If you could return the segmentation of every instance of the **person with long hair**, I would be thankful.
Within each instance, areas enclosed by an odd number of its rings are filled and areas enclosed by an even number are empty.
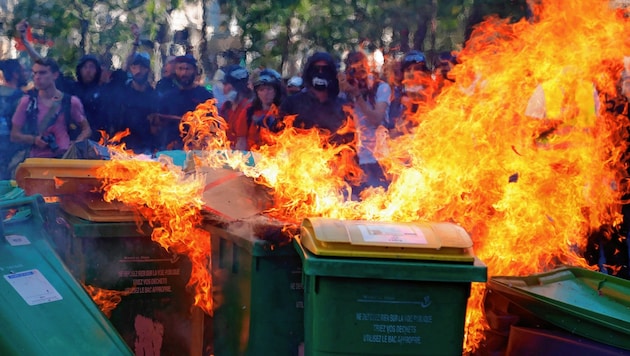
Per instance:
[[[246,119],[248,127],[248,138],[247,136],[248,149],[259,147],[265,143],[263,132],[268,131],[274,126],[277,119],[278,109],[282,100],[282,86],[281,77],[279,73],[272,69],[262,69],[253,84],[255,94],[251,104],[246,111]]]

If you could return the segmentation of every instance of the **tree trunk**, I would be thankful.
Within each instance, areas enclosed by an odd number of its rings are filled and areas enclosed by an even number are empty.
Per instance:
[[[409,34],[410,32],[408,28],[405,28],[400,31],[400,49],[403,53],[407,53],[410,49],[409,44]]]
[[[424,51],[424,43],[428,30],[428,25],[429,27],[431,16],[424,10],[420,15],[420,18],[416,30],[414,34],[414,49],[421,51]]]
[[[281,60],[279,68],[280,74],[284,75],[286,69],[286,72],[291,72],[293,69],[284,67],[289,65],[289,49],[291,46],[291,34],[292,36],[291,27],[291,21],[293,14],[287,17],[285,24],[285,39],[284,43],[282,47]]]
[[[88,35],[89,21],[85,19],[81,19],[80,22],[80,33],[81,37],[79,47],[81,57],[82,56],[86,54],[89,50],[88,45]]]
[[[207,27],[207,14],[206,12],[208,7],[207,0],[202,0],[201,7],[202,5],[202,18],[201,37],[199,47],[199,59],[203,70],[206,75],[214,74],[214,69],[209,57],[208,50]]]
[[[437,16],[438,12],[438,0],[432,0],[431,9],[431,19],[429,24],[430,26],[430,46],[429,53],[425,53],[428,55],[429,65],[433,63],[436,56],[437,55],[436,50],[436,41],[438,20]]]

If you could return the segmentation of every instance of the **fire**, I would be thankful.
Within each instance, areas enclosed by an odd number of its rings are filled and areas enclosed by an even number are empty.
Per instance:
[[[204,184],[203,177],[195,175],[186,175],[183,170],[166,159],[158,161],[131,159],[131,156],[119,152],[114,154],[110,162],[97,170],[97,176],[103,180],[104,200],[110,202],[116,199],[135,209],[140,214],[139,219],[145,219],[153,228],[152,239],[171,252],[187,255],[192,262],[192,271],[188,285],[195,290],[195,304],[212,316],[212,305],[210,263],[210,238],[208,233],[200,228],[202,201],[200,197]]]
[[[5,214],[3,214],[2,220],[5,221],[11,220],[18,212],[18,210],[16,209],[10,209],[6,210]]]
[[[62,185],[66,183],[65,182],[64,180],[56,177],[53,177],[56,189],[57,188],[58,188],[62,186]]]
[[[568,93],[577,93],[585,83],[597,89],[600,98],[616,96],[615,81],[625,55],[630,53],[629,22],[606,1],[559,0],[540,3],[534,10],[534,20],[511,23],[493,17],[480,24],[458,57],[461,62],[451,71],[456,83],[446,86],[421,115],[410,119],[417,125],[407,134],[391,139],[383,136],[377,153],[392,182],[386,192],[382,188],[365,191],[359,200],[353,198],[352,182],[361,177],[349,146],[331,147],[325,144],[328,133],[292,128],[264,137],[273,143],[254,150],[255,166],[247,164],[251,155],[228,151],[224,133],[225,121],[219,118],[212,101],[185,116],[181,125],[187,149],[208,151],[197,156],[197,164],[213,167],[231,166],[271,189],[275,206],[268,214],[293,224],[314,216],[381,221],[451,221],[462,225],[472,236],[476,254],[488,267],[489,275],[525,275],[545,271],[562,264],[588,267],[582,255],[589,233],[603,225],[619,225],[621,196],[626,192],[624,161],[627,119],[605,113],[601,104],[594,124],[579,124],[580,114],[570,113],[584,103],[574,98],[558,103],[548,102],[548,112],[556,103],[563,115],[545,121],[525,115],[530,97],[540,85],[552,84]],[[106,199],[117,199],[136,207],[155,228],[152,238],[174,252],[189,254],[195,266],[191,282],[205,311],[211,312],[208,235],[199,229],[201,179],[165,162],[136,161],[120,155],[99,172],[105,183]],[[483,340],[482,300],[484,285],[473,285],[468,307],[465,352],[475,351]],[[554,131],[547,142],[543,133]]]
[[[84,288],[106,317],[110,317],[112,312],[122,300],[122,297],[129,295],[133,292],[133,289],[124,291],[109,290],[96,287],[89,285],[83,285]]]

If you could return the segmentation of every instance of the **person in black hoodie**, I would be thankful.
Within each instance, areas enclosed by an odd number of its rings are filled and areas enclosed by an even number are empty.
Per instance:
[[[335,145],[352,143],[355,139],[355,129],[347,125],[349,120],[343,109],[343,100],[339,98],[339,85],[337,67],[333,58],[328,52],[317,52],[308,59],[302,75],[305,90],[285,98],[280,107],[280,118],[289,115],[297,115],[293,124],[294,127],[305,129],[317,128],[330,134],[329,143]]]
[[[92,134],[91,139],[95,141],[99,141],[101,137],[99,130],[103,130],[108,134],[113,134],[111,124],[107,121],[108,116],[105,111],[106,109],[104,102],[106,94],[100,84],[101,68],[100,62],[96,56],[88,54],[81,57],[76,67],[76,82],[68,89],[69,94],[77,96],[80,100],[84,107],[85,114],[92,129]]]

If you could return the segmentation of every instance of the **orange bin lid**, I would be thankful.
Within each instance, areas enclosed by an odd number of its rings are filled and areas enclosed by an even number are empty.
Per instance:
[[[105,165],[107,161],[101,160],[84,160],[62,159],[38,158],[29,158],[19,165],[16,171],[16,183],[25,191],[27,195],[40,194],[46,197],[91,192],[99,189],[101,185],[101,181],[95,177],[95,170]]]

